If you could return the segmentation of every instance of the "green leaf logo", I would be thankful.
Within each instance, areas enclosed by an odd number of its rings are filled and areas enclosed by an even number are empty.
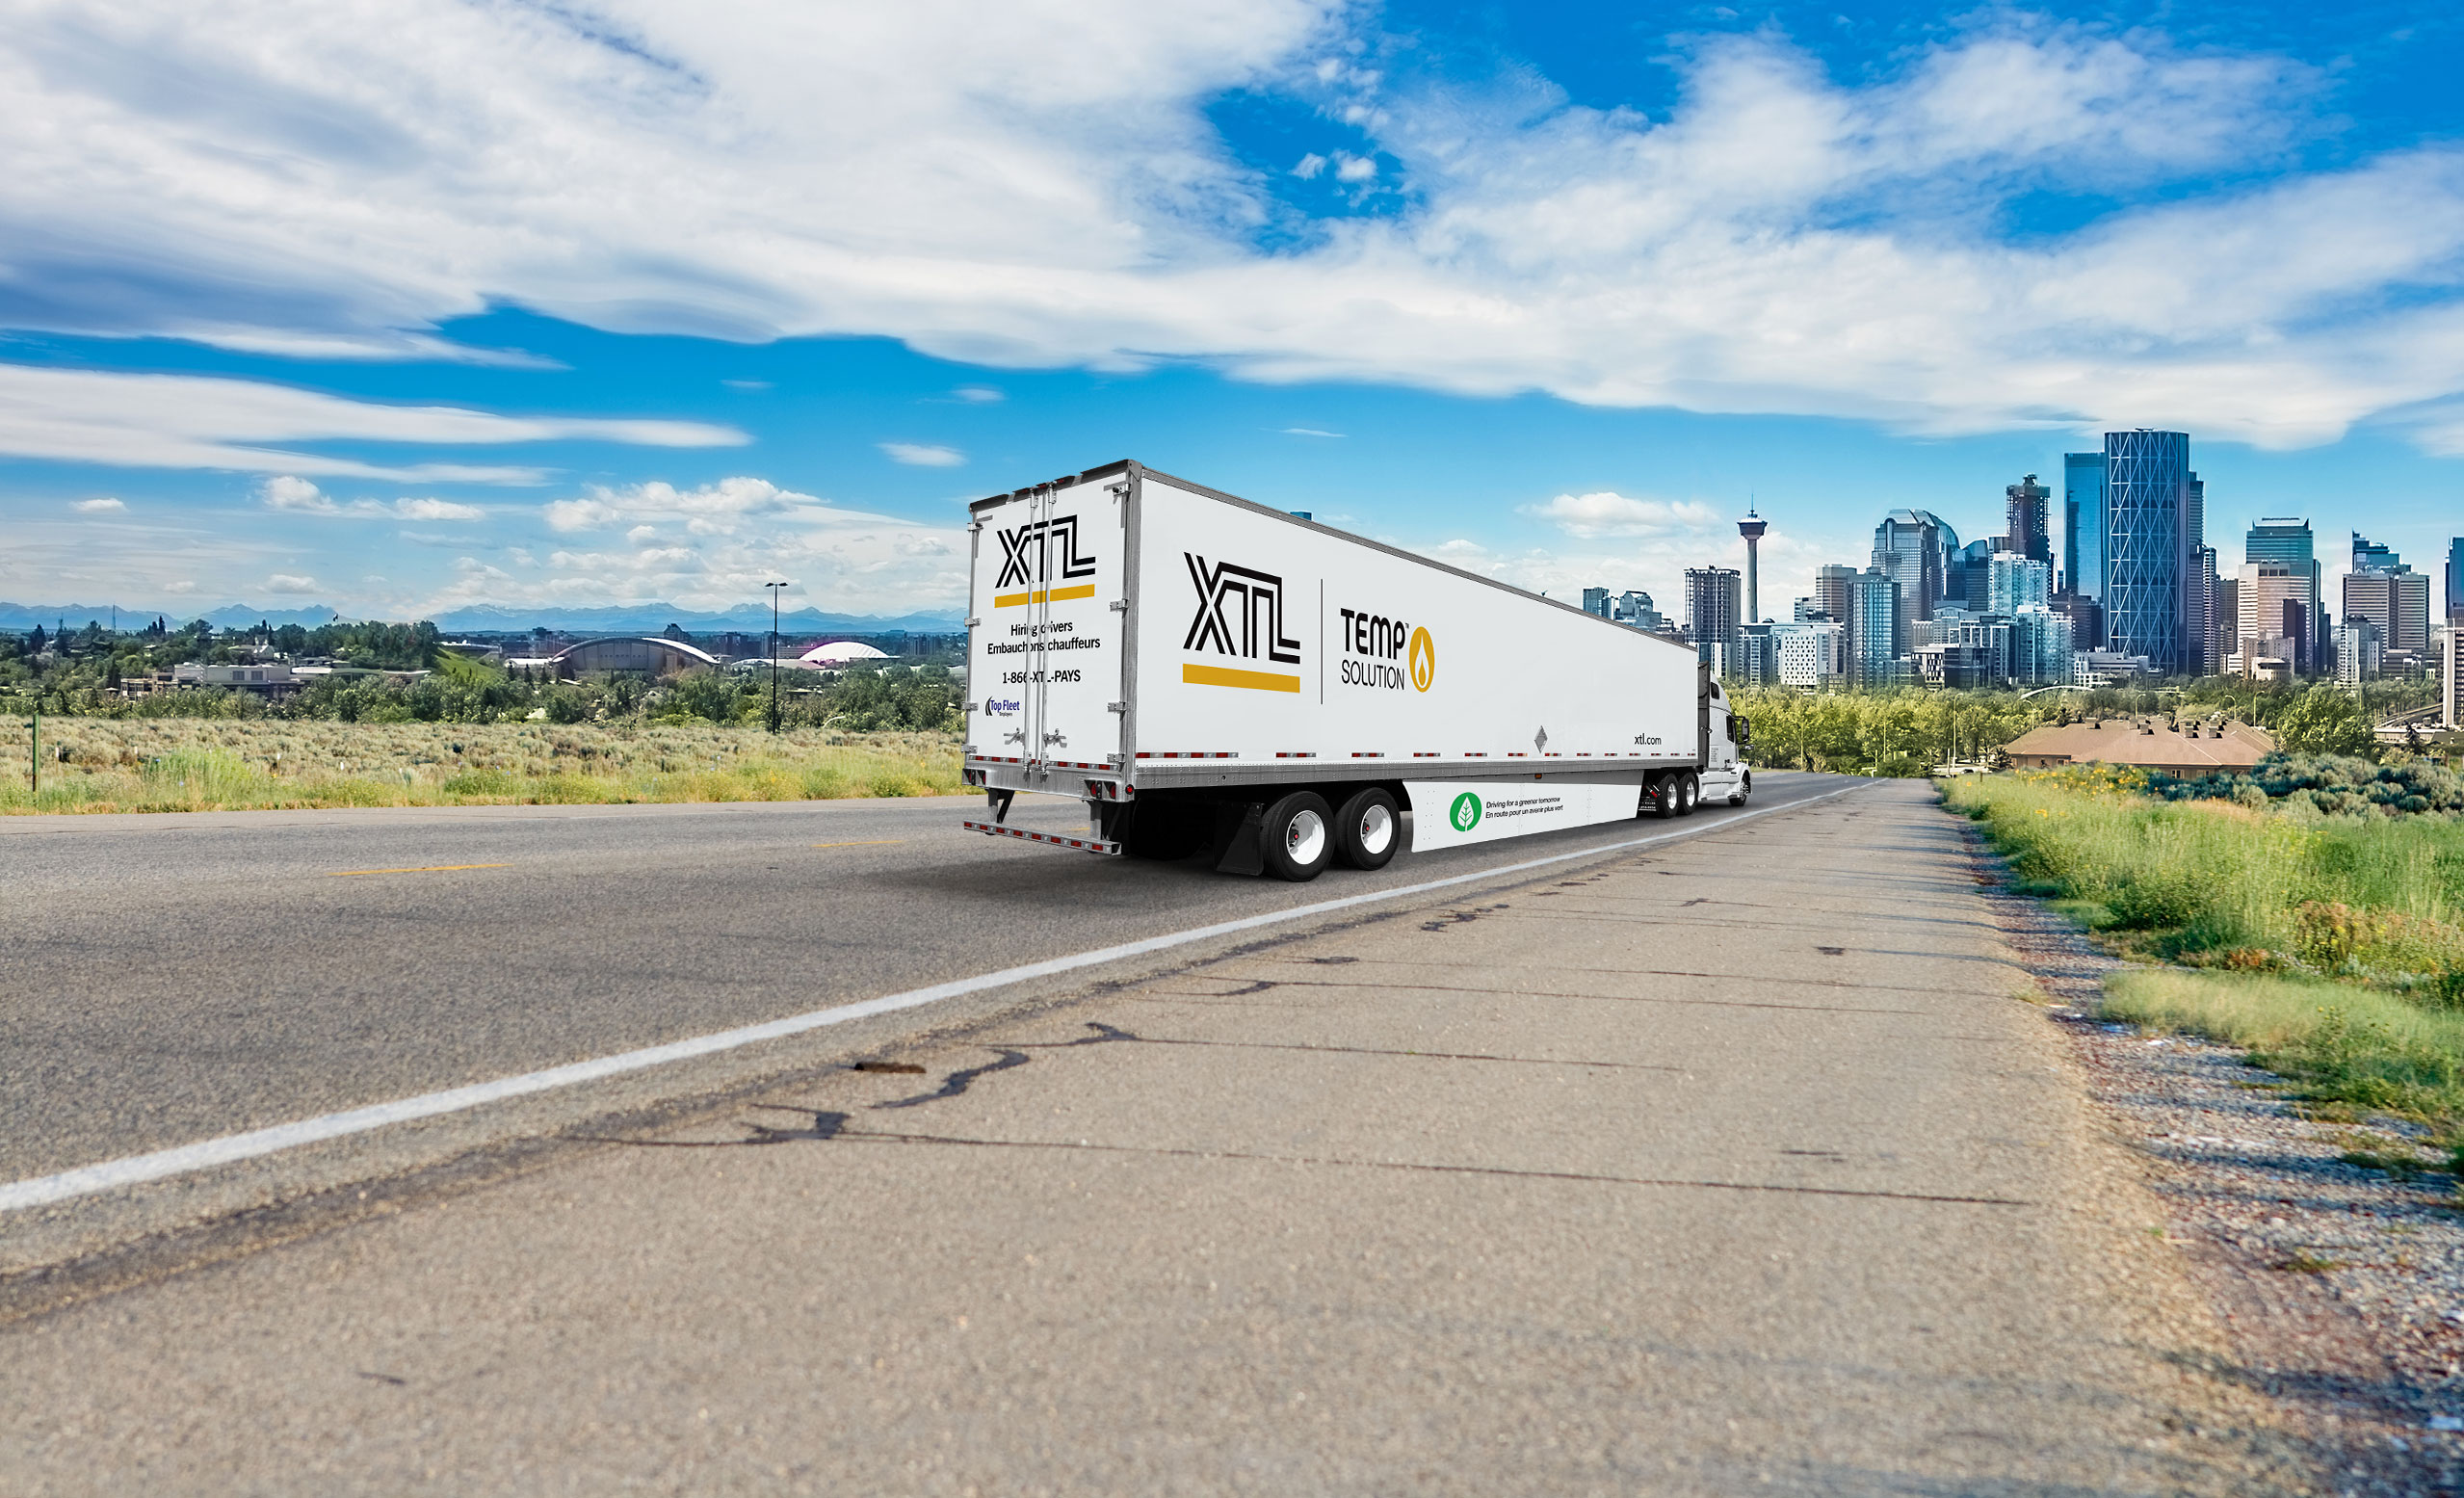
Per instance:
[[[1478,794],[1466,792],[1458,796],[1451,805],[1450,820],[1455,830],[1467,832],[1475,828],[1481,820],[1484,808]]]

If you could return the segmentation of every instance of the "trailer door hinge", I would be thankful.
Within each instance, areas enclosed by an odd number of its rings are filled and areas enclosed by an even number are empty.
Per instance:
[[[1112,612],[1125,613],[1128,606],[1128,601],[1124,599],[1111,601],[1109,607]]]
[[[983,622],[982,618],[968,618],[964,622],[964,626],[970,629],[980,627]]]
[[[1114,713],[1125,713],[1128,709],[1129,704],[1125,701],[1114,701],[1107,703],[1107,711]]]

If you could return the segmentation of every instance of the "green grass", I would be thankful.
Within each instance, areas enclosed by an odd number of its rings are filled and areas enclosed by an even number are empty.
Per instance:
[[[955,738],[914,733],[850,734],[805,728],[773,736],[752,728],[696,723],[678,725],[357,723],[171,720],[46,721],[40,793],[27,791],[25,732],[18,724],[13,747],[0,742],[0,813],[170,811],[384,805],[777,801],[950,794],[963,790]]]
[[[2152,1030],[2202,1035],[2247,1050],[2253,1064],[2294,1081],[2306,1100],[2350,1115],[2378,1112],[2418,1119],[2451,1137],[2464,1127],[2464,1013],[2426,1008],[2394,995],[2324,981],[2172,969],[2119,970],[2108,978],[2104,1016]]]
[[[1946,802],[1983,823],[1989,838],[2032,891],[2061,903],[2092,929],[2157,934],[2142,950],[2170,959],[2258,951],[2306,964],[2325,951],[2390,978],[2464,969],[2464,824],[2432,817],[2364,821],[2257,811],[2227,802],[2159,802],[2133,794],[2127,775],[1968,776],[1945,786]],[[2331,905],[2372,914],[2360,930],[2337,935]]]

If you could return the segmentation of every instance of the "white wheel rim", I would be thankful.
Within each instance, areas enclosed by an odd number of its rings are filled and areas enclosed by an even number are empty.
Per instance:
[[[1285,835],[1288,854],[1296,864],[1306,866],[1317,862],[1324,856],[1326,841],[1326,830],[1324,819],[1317,812],[1304,809],[1294,816],[1288,824]]]
[[[1362,817],[1359,831],[1359,842],[1364,852],[1372,855],[1382,854],[1389,847],[1394,835],[1394,815],[1388,807],[1379,804],[1367,807]]]

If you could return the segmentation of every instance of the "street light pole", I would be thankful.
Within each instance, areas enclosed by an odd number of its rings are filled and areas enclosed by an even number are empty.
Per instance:
[[[781,723],[778,689],[779,604],[782,589],[792,585],[782,582],[773,582],[764,585],[773,593],[773,624],[770,644],[772,688],[767,728],[773,735],[780,731]]]

